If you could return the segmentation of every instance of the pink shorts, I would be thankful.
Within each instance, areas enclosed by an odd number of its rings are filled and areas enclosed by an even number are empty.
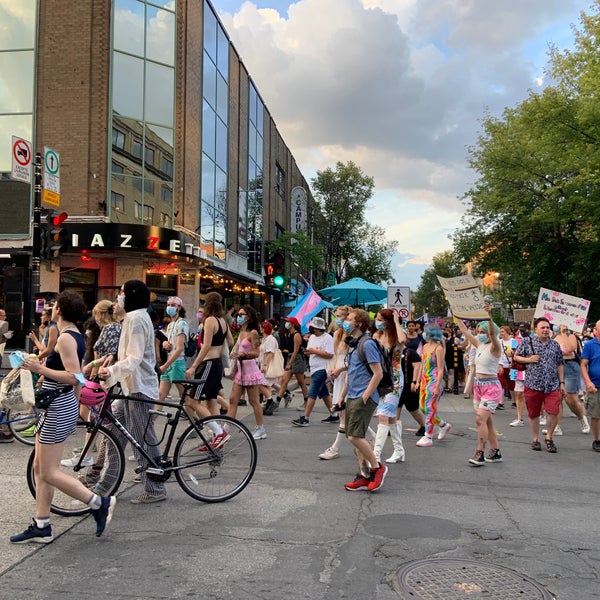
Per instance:
[[[482,409],[494,414],[497,407],[502,401],[503,397],[503,389],[499,379],[479,379],[475,376],[473,386],[473,404],[475,410]]]
[[[524,393],[528,416],[531,420],[540,416],[543,404],[545,412],[552,415],[558,415],[561,404],[562,398],[559,390],[555,390],[549,393],[532,389],[525,387]]]

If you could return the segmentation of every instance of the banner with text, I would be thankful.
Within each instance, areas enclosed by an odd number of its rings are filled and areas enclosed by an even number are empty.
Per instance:
[[[534,318],[546,317],[552,325],[565,325],[571,330],[575,332],[582,333],[585,326],[590,305],[590,301],[585,299],[580,298],[544,288],[540,288]]]
[[[455,277],[448,278],[437,276],[439,282],[452,310],[454,317],[462,319],[469,319],[476,320],[489,318],[488,313],[483,309],[484,301],[484,297],[475,280],[471,275],[463,275]]]

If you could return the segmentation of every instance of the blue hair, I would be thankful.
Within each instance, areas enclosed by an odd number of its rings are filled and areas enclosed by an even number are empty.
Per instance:
[[[443,341],[443,335],[442,330],[439,325],[435,324],[427,324],[424,330],[424,337],[426,341],[430,341],[441,342]]]
[[[493,329],[495,334],[498,335],[499,331],[499,329],[497,325],[491,321],[482,321],[478,323],[477,327],[483,331],[485,333],[489,335],[489,322],[493,323]]]

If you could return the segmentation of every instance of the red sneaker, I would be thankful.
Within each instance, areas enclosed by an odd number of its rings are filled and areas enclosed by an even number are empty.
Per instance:
[[[225,444],[229,440],[231,436],[227,431],[223,430],[222,433],[217,435],[213,437],[210,443],[210,447],[214,450],[219,448]],[[198,448],[198,452],[207,452],[208,448],[204,445]]]
[[[378,490],[382,485],[388,470],[386,464],[382,462],[379,467],[373,471],[373,475],[368,485],[368,491],[371,492]]]
[[[357,474],[354,480],[350,482],[345,484],[345,489],[349,491],[367,490],[370,483],[370,480],[366,478],[361,474]]]

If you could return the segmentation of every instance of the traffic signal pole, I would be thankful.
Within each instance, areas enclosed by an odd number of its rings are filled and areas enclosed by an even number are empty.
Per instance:
[[[41,240],[41,207],[42,185],[42,155],[36,152],[34,166],[34,196],[33,219],[33,237],[31,263],[30,302],[30,314],[31,328],[35,329],[36,297],[39,293],[40,289]]]

